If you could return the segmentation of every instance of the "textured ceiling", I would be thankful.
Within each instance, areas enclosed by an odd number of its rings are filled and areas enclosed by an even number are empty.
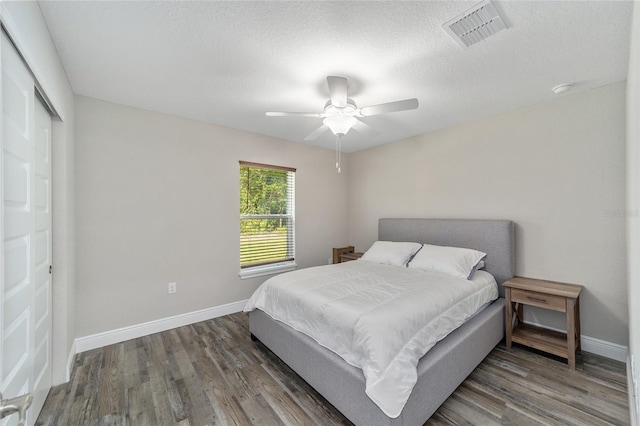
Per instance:
[[[349,95],[360,107],[414,97],[418,98],[421,106],[416,110],[362,118],[382,134],[373,139],[351,131],[343,138],[343,149],[349,152],[405,138],[554,98],[551,88],[560,83],[575,82],[575,93],[626,79],[632,5],[631,1],[494,1],[509,29],[463,51],[440,27],[478,2],[353,2],[139,1],[40,1],[40,6],[73,88],[76,94],[300,142],[322,123],[320,119],[296,117],[265,117],[265,111],[300,111],[321,112],[328,97],[325,76],[334,75],[349,77]],[[332,148],[335,140],[328,131],[312,144]]]

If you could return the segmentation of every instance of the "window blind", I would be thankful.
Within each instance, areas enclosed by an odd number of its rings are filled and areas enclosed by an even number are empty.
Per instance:
[[[241,268],[247,268],[292,261],[295,259],[295,169],[254,163],[240,162],[240,262]]]

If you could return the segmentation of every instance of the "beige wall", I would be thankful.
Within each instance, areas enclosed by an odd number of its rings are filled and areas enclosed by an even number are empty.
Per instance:
[[[511,219],[517,223],[517,271],[519,275],[583,284],[585,289],[581,300],[583,335],[623,345],[628,343],[626,284],[625,218],[621,214],[625,208],[625,84],[621,83],[598,89],[564,96],[552,101],[390,144],[351,154],[349,171],[349,241],[363,251],[377,238],[377,219],[383,217],[478,218]],[[552,327],[565,328],[562,316],[533,310],[528,316],[533,320]]]
[[[54,385],[65,382],[69,356],[74,354],[72,345],[75,337],[75,262],[74,197],[74,169],[73,164],[74,142],[74,97],[65,72],[49,34],[37,2],[6,2],[0,2],[0,10],[2,21],[42,87],[60,116],[61,120],[53,120],[52,133],[52,182],[53,223],[52,234],[54,271],[53,276],[52,306],[53,312],[52,379]]]
[[[239,160],[296,167],[296,257],[299,268],[327,263],[332,247],[347,244],[347,175],[335,173],[333,151],[82,97],[76,97],[77,255],[77,311],[78,337],[247,299],[265,278],[239,280]],[[177,281],[177,294],[167,295],[167,283]]]
[[[629,336],[629,352],[633,367],[632,376],[632,383],[628,384],[632,417],[632,421],[637,420],[637,416],[640,412],[640,399],[638,393],[640,377],[638,373],[638,358],[640,354],[640,313],[637,309],[640,305],[640,174],[640,122],[638,118],[640,114],[640,2],[634,4],[627,93],[627,200],[628,276]]]

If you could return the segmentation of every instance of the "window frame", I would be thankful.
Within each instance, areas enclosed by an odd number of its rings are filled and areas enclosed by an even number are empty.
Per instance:
[[[257,263],[245,266],[240,266],[239,275],[241,279],[245,279],[295,270],[297,267],[295,260],[295,174],[296,170],[295,168],[259,163],[243,161],[239,161],[239,172],[242,173],[242,168],[246,167],[284,171],[292,173],[292,187],[287,186],[287,214],[269,214],[239,215],[240,223],[244,219],[268,219],[283,218],[288,220],[290,224],[287,231],[292,233],[292,236],[287,238],[287,248],[291,251],[292,255],[290,259],[265,263]],[[239,188],[238,194],[241,194],[242,188]],[[238,254],[240,258],[240,250]],[[289,174],[287,178],[289,181]]]

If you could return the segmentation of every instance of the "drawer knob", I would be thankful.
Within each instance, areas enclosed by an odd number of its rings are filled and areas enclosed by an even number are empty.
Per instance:
[[[527,299],[534,301],[540,302],[543,303],[547,303],[547,300],[543,298],[538,298],[530,296],[527,296]]]

